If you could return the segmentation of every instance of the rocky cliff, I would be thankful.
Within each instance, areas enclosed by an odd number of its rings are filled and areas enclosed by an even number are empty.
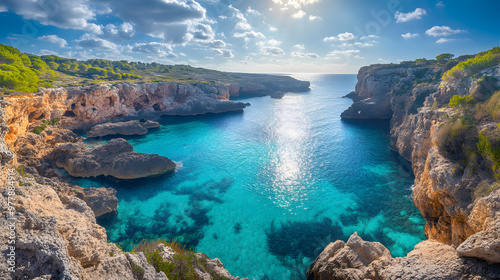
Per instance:
[[[107,144],[91,148],[84,147],[82,139],[71,130],[96,128],[92,131],[94,136],[113,134],[144,134],[148,129],[158,125],[144,120],[164,115],[192,115],[243,110],[247,104],[230,101],[230,96],[249,95],[262,95],[285,91],[307,90],[310,82],[302,82],[291,78],[255,75],[256,83],[232,85],[214,84],[201,84],[193,85],[169,83],[103,86],[48,89],[35,94],[13,94],[0,100],[0,208],[2,233],[0,237],[0,279],[167,279],[165,273],[151,262],[144,253],[125,253],[113,243],[108,243],[105,229],[96,223],[96,217],[117,211],[116,191],[112,189],[83,188],[69,184],[65,176],[58,168],[64,168],[72,175],[85,177],[89,176],[108,175],[124,179],[129,179],[164,173],[175,168],[175,164],[166,158],[154,155],[137,154],[124,139],[114,139]],[[161,261],[176,271],[182,271],[188,267],[197,279],[240,279],[230,275],[219,260],[209,258],[202,254],[190,255],[190,264],[183,261],[186,256],[174,257],[175,253],[162,255]],[[140,119],[131,123],[99,124],[123,120]],[[164,246],[160,251],[173,251]]]
[[[473,270],[477,279],[497,279],[500,268],[500,190],[496,174],[496,166],[491,152],[499,148],[494,140],[482,141],[482,135],[490,140],[498,136],[497,119],[485,112],[490,98],[499,87],[500,68],[498,64],[487,67],[474,75],[465,73],[458,77],[440,78],[449,67],[434,63],[427,66],[419,66],[414,63],[403,63],[399,65],[374,65],[360,69],[355,91],[348,96],[354,100],[354,104],[341,115],[346,119],[391,119],[391,148],[411,162],[415,178],[413,202],[426,220],[425,233],[429,241],[422,242],[407,257],[388,260],[381,266],[374,263],[385,270],[365,276],[369,279],[411,279],[446,279],[470,279],[468,273]],[[453,276],[428,278],[431,270],[417,267],[422,263],[443,263],[441,270],[448,270]],[[354,278],[316,277],[318,270],[311,267],[310,279],[358,279]],[[403,263],[418,272],[411,274],[404,272]],[[458,269],[469,272],[455,275],[449,271]],[[475,268],[484,266],[483,262],[490,263],[489,270]],[[482,144],[489,147],[490,156],[485,148],[479,148]],[[458,268],[453,263],[460,263],[466,267]],[[458,101],[458,105],[452,104],[451,98]],[[441,255],[441,247],[448,253]]]

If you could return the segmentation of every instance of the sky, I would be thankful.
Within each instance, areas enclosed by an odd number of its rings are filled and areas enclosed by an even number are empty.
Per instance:
[[[53,54],[83,60],[94,58],[174,64],[187,64],[197,67],[236,72],[283,73],[356,73],[361,66],[378,63],[395,63],[422,58],[431,59],[442,53],[451,53],[456,55],[473,54],[500,45],[499,18],[500,2],[495,0],[422,0],[165,0],[0,0],[0,43],[13,46],[25,52],[41,55]]]

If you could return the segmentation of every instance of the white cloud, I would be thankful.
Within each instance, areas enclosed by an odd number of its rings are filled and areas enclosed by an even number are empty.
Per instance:
[[[133,25],[125,22],[120,25],[117,26],[113,24],[109,24],[104,27],[103,29],[103,33],[102,37],[115,42],[132,39],[131,38],[135,35],[135,31]]]
[[[282,42],[277,40],[271,39],[272,40],[262,41],[257,42],[257,45],[262,48],[262,47],[269,46],[277,46],[281,45]]]
[[[45,49],[41,49],[40,51],[40,55],[55,55],[59,56],[59,54],[57,52]]]
[[[199,45],[200,45],[212,48],[222,48],[226,47],[227,44],[224,41],[220,40],[212,40],[214,41],[200,42]]]
[[[301,10],[298,11],[291,16],[294,18],[299,19],[304,17],[304,15],[305,17],[307,13],[305,11]]]
[[[282,10],[290,8],[299,9],[300,9],[304,6],[313,4],[318,2],[321,0],[271,0],[275,3],[282,6]]]
[[[126,0],[89,0],[92,2],[109,7],[112,12],[113,16],[117,16],[126,22],[132,23],[137,31],[162,39],[165,43],[178,44],[186,44],[193,36],[188,32],[201,21],[206,19],[206,10],[196,1],[171,0],[167,1],[157,0],[144,0],[140,1]]]
[[[356,42],[353,44],[359,47],[370,47],[374,46],[374,44],[369,42]]]
[[[291,52],[291,56],[293,57],[306,58],[318,58],[319,56],[315,53],[311,53],[295,52]]]
[[[311,15],[309,17],[310,22],[311,21],[318,20],[322,20],[322,17]]]
[[[441,38],[437,40],[436,43],[439,44],[447,43],[448,42],[456,40],[454,39]]]
[[[445,3],[444,5],[443,1],[439,1],[436,5],[436,7],[443,8],[445,7]]]
[[[268,55],[279,56],[284,55],[285,53],[281,48],[277,47],[264,47],[261,49],[261,53]]]
[[[353,49],[349,49],[347,50],[335,50],[327,54],[329,55],[326,56],[335,56],[339,55],[350,56],[354,54],[360,53],[360,51],[358,50]]]
[[[231,50],[225,49],[215,49],[214,51],[220,56],[227,58],[234,58],[234,56]]]
[[[375,39],[381,38],[379,36],[375,35],[366,35],[368,36],[364,36],[360,38],[360,40]]]
[[[411,33],[409,32],[401,35],[404,39],[409,40],[407,39],[415,38],[421,36],[417,33]]]
[[[416,10],[412,12],[406,13],[402,13],[398,11],[395,14],[396,22],[398,23],[403,22],[407,22],[413,20],[421,19],[423,15],[425,15],[427,14],[426,10],[425,10],[421,8],[416,8]]]
[[[65,39],[61,38],[56,35],[46,35],[37,38],[38,40],[47,41],[58,45],[62,48],[66,46],[67,45],[67,41]]]
[[[270,31],[275,32],[279,30],[275,27],[270,26],[269,29]]]
[[[260,12],[259,12],[255,10],[250,7],[248,7],[246,11],[246,14],[249,15],[261,15]]]
[[[233,35],[233,37],[238,38],[244,38],[245,40],[261,38],[262,39],[266,37],[260,32],[252,31],[246,31],[248,32],[244,32],[236,33]]]
[[[244,14],[238,9],[234,7],[231,5],[229,5],[229,10],[232,11],[232,19],[233,17],[236,21],[235,29],[240,30],[251,30],[252,28]]]
[[[305,48],[304,44],[297,44],[293,47],[300,50],[305,50]]]
[[[359,55],[355,55],[354,58],[359,59],[364,59],[366,58]]]
[[[78,46],[84,48],[100,49],[113,50],[117,50],[118,46],[115,44],[107,40],[100,38],[96,37],[96,35],[87,33],[83,35],[79,39],[75,41],[77,45]]]
[[[49,25],[64,29],[74,29],[87,31],[95,33],[101,33],[101,27],[91,21],[95,21],[96,12],[90,8],[87,2],[76,0],[69,0],[53,2],[49,3],[44,1],[20,0],[2,0],[0,4],[0,11],[5,11],[9,10],[24,17],[25,19],[38,21],[43,25]]]
[[[339,36],[327,37],[326,37],[322,40],[326,42],[331,41],[337,41],[335,40],[342,41],[349,41],[355,39],[355,37],[352,33],[346,32],[345,33],[341,33],[337,35]]]
[[[140,53],[162,58],[175,58],[178,56],[172,52],[172,48],[168,45],[164,43],[152,42],[149,43],[139,43],[134,45],[131,50],[133,52]]]
[[[452,29],[448,26],[435,26],[425,32],[428,36],[438,37],[439,36],[448,36],[460,33],[466,32],[467,31],[458,29],[454,30]]]

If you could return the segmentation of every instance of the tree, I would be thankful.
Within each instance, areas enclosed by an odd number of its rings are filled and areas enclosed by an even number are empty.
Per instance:
[[[444,53],[437,56],[436,59],[439,64],[443,65],[450,60],[454,58],[454,55],[449,53]]]
[[[415,62],[417,66],[424,66],[428,65],[428,60],[424,58],[419,58],[421,59],[416,59]]]

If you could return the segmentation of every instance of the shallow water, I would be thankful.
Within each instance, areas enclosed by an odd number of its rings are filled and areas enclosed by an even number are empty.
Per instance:
[[[396,154],[389,150],[389,123],[384,121],[342,121],[339,116],[353,101],[340,97],[352,91],[357,80],[355,75],[305,75],[296,77],[311,81],[311,92],[290,93],[280,100],[263,97],[240,99],[253,104],[242,113],[237,113],[188,117],[164,117],[161,122],[163,126],[144,136],[127,138],[137,152],[162,154],[177,162],[180,167],[174,174],[157,178],[117,183],[103,179],[74,179],[81,186],[112,187],[118,189],[119,207],[117,216],[97,221],[107,229],[110,240],[129,250],[143,238],[154,239],[160,238],[175,239],[213,258],[219,258],[233,275],[258,279],[303,279],[308,266],[329,242],[339,239],[346,240],[355,230],[364,240],[379,241],[389,248],[394,256],[403,256],[424,238],[423,229],[424,222],[411,200],[412,173],[403,167]]]

